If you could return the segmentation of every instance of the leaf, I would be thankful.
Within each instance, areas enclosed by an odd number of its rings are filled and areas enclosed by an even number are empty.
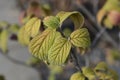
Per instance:
[[[82,27],[84,23],[84,19],[83,15],[76,11],[72,12],[66,12],[62,11],[60,12],[56,15],[59,19],[60,17],[60,25],[62,25],[62,24],[65,20],[69,18],[72,19],[73,23],[74,21],[75,29],[78,28]]]
[[[25,32],[32,37],[36,36],[39,32],[40,27],[41,23],[41,20],[36,17],[34,17],[28,21],[25,26]]]
[[[61,35],[60,37],[56,39],[54,44],[53,45],[50,49],[48,53],[48,57],[49,63],[55,65],[59,65],[63,64],[66,60],[70,52],[71,47],[71,43],[65,38],[64,39]]]
[[[96,76],[94,72],[91,68],[87,67],[83,67],[82,69],[83,73],[88,79],[93,80],[97,77]]]
[[[66,29],[63,29],[63,34],[67,37],[69,37],[72,32],[73,31],[68,28],[64,28]]]
[[[53,16],[49,16],[45,18],[44,18],[43,22],[45,26],[50,27],[54,29],[58,28],[60,24],[59,19],[57,17]]]
[[[0,37],[0,47],[2,51],[2,52],[6,53],[7,51],[7,47],[8,35],[8,31],[6,29],[2,31]]]
[[[99,62],[95,68],[95,71],[97,72],[101,71],[99,72],[107,72],[108,68],[106,63],[104,62],[100,62],[100,64]]]
[[[77,72],[73,74],[72,75],[70,78],[70,80],[86,80],[86,78],[82,73],[78,72]]]
[[[23,45],[28,45],[30,41],[30,36],[26,34],[25,33],[25,27],[23,27],[25,26],[21,27],[18,33],[18,39],[19,43],[21,43]]]
[[[90,45],[90,38],[88,30],[85,28],[80,28],[82,29],[78,29],[71,33],[70,38],[71,43],[75,46],[77,47],[88,48]]]
[[[61,36],[60,33],[59,33],[52,29],[46,29],[42,34],[37,36],[32,39],[29,45],[29,49],[32,54],[33,55],[38,58],[42,60],[49,60],[47,59],[48,57],[48,51],[53,44],[55,40],[56,37]]]

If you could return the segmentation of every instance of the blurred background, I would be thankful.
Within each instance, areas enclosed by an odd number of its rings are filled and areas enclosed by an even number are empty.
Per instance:
[[[0,80],[4,80],[3,77],[4,75],[5,80],[68,80],[72,73],[74,73],[76,70],[72,64],[70,63],[63,67],[58,67],[50,66],[50,68],[47,67],[45,63],[34,58],[29,52],[27,47],[20,44],[20,43],[17,36],[20,28],[21,27],[25,24],[27,20],[29,20],[32,16],[36,16],[42,19],[46,16],[52,15],[56,15],[58,12],[63,11],[78,11],[83,14],[85,18],[85,22],[84,26],[87,27],[90,33],[91,40],[91,44],[90,48],[86,51],[84,56],[78,55],[80,59],[80,62],[81,66],[89,66],[94,67],[97,63],[101,61],[105,61],[109,66],[111,68],[117,72],[120,76],[120,0],[0,0],[0,46],[1,50],[0,55]],[[71,30],[73,24],[72,22],[68,20],[63,26],[63,30],[65,26],[70,26]],[[7,30],[8,28],[7,36],[5,33],[6,28]],[[54,68],[54,70],[50,69]]]

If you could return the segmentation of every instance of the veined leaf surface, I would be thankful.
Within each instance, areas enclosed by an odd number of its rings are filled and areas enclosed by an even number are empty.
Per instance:
[[[70,38],[71,43],[75,46],[84,48],[88,48],[90,45],[90,38],[88,30],[85,28],[80,28],[82,29],[78,29],[71,33]]]
[[[23,45],[28,45],[30,41],[30,36],[26,34],[25,33],[25,27],[23,27],[25,26],[21,27],[18,33],[18,39],[19,43],[21,43]]]
[[[32,37],[36,36],[39,32],[40,27],[41,23],[41,20],[36,17],[35,17],[31,19],[26,23],[25,28],[25,32]]]
[[[50,49],[48,55],[48,59],[51,64],[55,65],[59,65],[63,64],[66,60],[70,52],[71,47],[71,43],[65,38],[63,38],[62,36],[56,39],[54,44],[53,45]]]
[[[55,40],[55,39],[57,36],[61,36],[59,32],[56,32],[56,30],[50,29],[46,29],[42,34],[35,37],[34,37],[30,43],[29,48],[30,52],[36,57],[37,57],[42,60],[47,60],[48,56],[48,51],[53,44]]]

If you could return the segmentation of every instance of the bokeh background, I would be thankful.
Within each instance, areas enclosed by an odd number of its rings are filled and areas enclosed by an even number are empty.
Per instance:
[[[120,1],[114,3],[114,0],[113,1],[113,5],[116,5],[111,7],[112,3],[108,3],[106,2],[110,0],[0,0],[0,22],[5,21],[10,24],[16,24],[20,26],[24,24],[23,18],[25,18],[25,15],[29,15],[30,12],[37,16],[41,18],[45,17],[47,15],[54,15],[60,11],[78,11],[84,15],[85,19],[85,25],[88,29],[90,33],[91,41],[91,45],[90,49],[88,49],[85,55],[81,57],[79,54],[80,59],[80,62],[82,66],[93,66],[97,64],[97,63],[101,61],[105,61],[109,66],[111,68],[116,71],[120,75],[120,25]],[[39,63],[41,64],[34,64],[30,63],[31,58],[32,56],[29,52],[27,47],[20,45],[20,44],[16,39],[16,35],[12,33],[9,37],[8,44],[8,53],[3,54],[1,50],[0,55],[0,75],[3,75],[5,78],[5,80],[48,80],[48,74],[49,76],[50,71],[46,65],[42,62]],[[53,73],[55,72],[56,73],[55,77],[56,79],[55,80],[69,80],[70,75],[76,71],[71,63],[62,68],[64,69],[58,68],[54,68],[57,70],[53,71]],[[34,10],[29,9],[31,1],[37,1],[39,2],[41,7],[40,11]],[[63,27],[67,25],[68,26],[72,26],[69,24],[72,24],[69,20]],[[28,63],[32,65],[31,66],[27,65]],[[49,80],[53,80],[55,79],[50,78]],[[106,7],[104,9],[104,6],[108,6]]]

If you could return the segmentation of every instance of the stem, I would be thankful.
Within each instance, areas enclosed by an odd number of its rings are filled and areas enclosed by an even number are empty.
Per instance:
[[[76,69],[80,71],[82,74],[82,70],[81,67],[79,63],[79,59],[76,52],[75,53],[75,48],[72,48],[71,51],[71,56],[73,60],[75,63],[74,64]]]

